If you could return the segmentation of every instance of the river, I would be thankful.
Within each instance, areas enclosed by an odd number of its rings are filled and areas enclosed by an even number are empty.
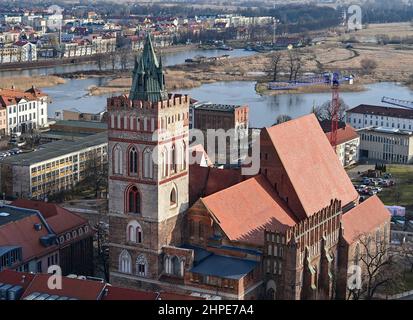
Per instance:
[[[198,56],[212,57],[227,54],[231,57],[242,57],[257,54],[254,52],[248,51],[241,49],[235,49],[231,51],[191,49],[186,51],[169,52],[162,55],[163,63],[166,66],[170,66],[184,63],[186,59]],[[0,71],[0,77],[25,76],[36,76],[69,73],[81,71],[97,70],[97,65],[93,62],[85,62],[87,63],[78,64],[64,65],[49,67],[45,67],[22,70],[4,71]],[[106,66],[107,69],[112,69],[110,62]],[[133,62],[132,60],[129,67],[132,67]]]
[[[220,82],[209,84],[205,84],[200,87],[187,90],[180,90],[181,93],[186,93],[200,101],[210,101],[214,103],[233,104],[247,104],[250,108],[250,126],[255,127],[271,126],[275,122],[278,115],[286,114],[294,118],[310,113],[314,105],[320,105],[331,99],[331,93],[301,94],[290,94],[275,96],[260,96],[255,91],[255,82],[247,81],[233,81],[229,82]],[[97,96],[88,96],[86,90],[89,86],[102,84],[105,79],[99,78],[92,78],[81,80],[72,79],[63,84],[43,90],[51,96],[52,102],[49,106],[49,115],[53,117],[54,111],[63,109],[74,108],[86,112],[99,112],[103,110],[106,104],[106,98],[111,95]],[[383,96],[396,97],[400,99],[413,100],[413,91],[406,87],[395,83],[382,82],[365,86],[368,90],[361,92],[347,92],[340,95],[351,108],[361,104],[386,105],[380,101]]]

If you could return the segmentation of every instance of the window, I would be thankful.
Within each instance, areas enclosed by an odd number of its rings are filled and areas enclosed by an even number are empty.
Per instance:
[[[37,273],[42,273],[42,261],[38,261],[37,264]]]
[[[177,194],[176,187],[174,186],[171,191],[170,196],[170,206],[173,207],[177,205]]]
[[[119,258],[119,271],[123,273],[131,273],[131,257],[127,250],[123,250],[120,255]]]
[[[147,261],[144,255],[142,255],[142,254],[138,256],[136,260],[136,271],[139,276],[141,276],[145,277],[147,273]]]
[[[177,163],[176,154],[176,150],[175,145],[172,145],[171,152],[171,172],[175,173],[177,168],[176,163]]]
[[[143,236],[142,229],[139,223],[135,220],[134,220],[130,222],[129,223],[127,227],[127,240],[131,242],[138,243],[142,243],[143,239]]]
[[[128,209],[127,211],[131,213],[140,213],[140,207],[141,203],[140,194],[136,186],[134,186],[130,188],[129,187],[127,195],[128,197]]]
[[[129,152],[129,173],[134,175],[138,173],[138,153],[135,147],[132,147]]]
[[[161,162],[160,162],[162,166],[162,177],[167,177],[168,175],[168,153],[166,148],[162,151],[161,158]]]
[[[146,178],[152,179],[153,177],[153,167],[152,154],[152,150],[148,148],[147,147],[144,151],[143,155],[144,169],[143,175],[145,179]]]
[[[113,149],[113,170],[114,174],[122,174],[122,150],[120,146],[121,145],[116,145]]]

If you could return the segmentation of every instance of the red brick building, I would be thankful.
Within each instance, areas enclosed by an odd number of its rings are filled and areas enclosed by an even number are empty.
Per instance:
[[[390,225],[390,215],[384,215],[384,205],[376,198],[367,206],[359,203],[358,195],[314,115],[310,115],[262,130],[260,138],[260,173],[255,176],[242,176],[240,169],[219,169],[211,166],[187,165],[188,151],[187,145],[189,96],[166,94],[161,66],[148,39],[142,57],[135,67],[133,85],[129,95],[108,99],[109,125],[109,149],[111,168],[109,180],[109,202],[111,257],[111,281],[124,287],[172,291],[186,294],[194,292],[206,298],[215,297],[226,299],[318,299],[343,298],[337,293],[346,291],[345,283],[333,281],[337,275],[346,276],[349,259],[343,259],[357,240],[357,234],[349,239],[347,230],[357,230],[356,219],[370,220],[360,232],[372,234]],[[159,128],[166,129],[169,138],[151,134]],[[157,153],[157,161],[148,163],[147,150]],[[388,238],[388,233],[382,232],[381,237]],[[381,212],[380,216],[373,218],[377,211]],[[149,77],[146,70],[152,70]]]

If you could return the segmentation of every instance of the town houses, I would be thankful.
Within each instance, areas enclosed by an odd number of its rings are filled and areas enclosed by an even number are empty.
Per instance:
[[[29,89],[24,91],[15,89],[13,86],[8,89],[4,88],[0,89],[0,103],[1,107],[0,118],[1,135],[10,135],[14,133],[27,133],[33,130],[42,128],[47,126],[48,98],[41,90],[33,86]]]

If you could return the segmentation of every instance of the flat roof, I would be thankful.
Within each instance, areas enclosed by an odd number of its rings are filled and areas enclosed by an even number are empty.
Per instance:
[[[197,103],[193,105],[193,109],[194,108],[198,110],[216,111],[227,112],[231,112],[238,108],[247,107],[246,105],[233,105],[223,104],[203,103]]]
[[[33,215],[37,215],[37,211],[29,209],[15,207],[13,206],[4,205],[0,204],[0,226],[16,221],[26,218]]]
[[[73,132],[64,131],[52,130],[48,130],[50,131],[43,132],[40,134],[41,138],[58,139],[66,139],[64,140],[76,139],[92,135],[93,133]]]
[[[42,145],[35,151],[10,156],[0,161],[0,164],[5,164],[27,166],[62,156],[66,154],[77,152],[80,150],[103,144],[108,142],[108,137],[107,132],[102,132],[81,138],[74,141],[66,140],[55,141]]]
[[[80,120],[57,120],[52,126],[56,125],[63,126],[68,126],[80,128],[91,128],[107,130],[107,123],[105,122],[92,121]]]
[[[375,127],[366,127],[368,128],[363,128],[358,130],[359,132],[363,132],[363,131],[380,133],[389,134],[399,135],[412,136],[413,132],[407,130],[403,130],[395,128],[391,128]]]
[[[214,276],[222,278],[239,280],[245,276],[253,270],[257,266],[258,262],[256,261],[249,260],[217,255],[216,254],[212,254],[190,270],[190,272],[206,275]]]

